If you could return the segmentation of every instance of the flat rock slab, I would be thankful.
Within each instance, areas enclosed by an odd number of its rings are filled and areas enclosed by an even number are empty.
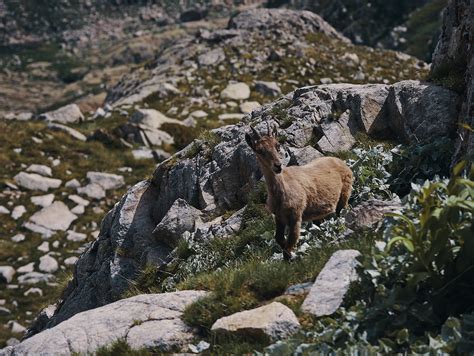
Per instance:
[[[249,98],[250,96],[250,89],[249,87],[246,83],[240,82],[238,83],[229,84],[221,93],[221,98],[225,100],[245,100]]]
[[[217,320],[213,325],[211,330],[217,333],[232,333],[254,338],[274,341],[285,338],[300,329],[300,324],[293,311],[286,306],[278,302],[273,303],[257,308],[237,313],[231,315]]]
[[[71,123],[75,123],[83,121],[84,117],[79,108],[77,104],[71,104],[66,106],[65,106],[53,111],[48,112],[40,115],[40,119],[50,122]]]
[[[121,300],[95,309],[80,313],[52,328],[35,335],[15,346],[0,351],[0,355],[51,355],[92,354],[100,347],[109,345],[119,339],[125,339],[132,348],[154,347],[164,352],[181,348],[191,342],[194,336],[193,329],[183,323],[180,318],[185,307],[207,294],[203,291],[180,291],[172,293],[139,295],[131,298]]]
[[[117,189],[125,185],[124,177],[120,175],[110,174],[111,173],[93,172],[88,172],[87,177],[91,184],[96,184],[100,186],[106,190],[113,189]]]
[[[54,189],[59,187],[62,183],[62,181],[58,179],[48,178],[35,173],[31,173],[19,172],[14,178],[15,183],[24,188],[31,190],[40,190],[46,192],[52,188]]]
[[[78,140],[83,142],[87,141],[87,137],[80,132],[65,125],[54,123],[50,123],[47,127],[52,130],[54,131],[58,131],[63,132]]]
[[[35,224],[50,230],[57,230],[66,231],[69,227],[72,222],[77,219],[77,216],[70,212],[69,208],[62,202],[56,201],[51,205],[41,210],[30,217],[30,221]]]
[[[356,250],[341,250],[334,253],[319,274],[308,295],[302,305],[302,311],[318,316],[330,315],[334,313],[340,306],[346,293],[349,288],[351,282],[357,280],[356,266],[358,265],[357,257],[360,256],[360,252]]]

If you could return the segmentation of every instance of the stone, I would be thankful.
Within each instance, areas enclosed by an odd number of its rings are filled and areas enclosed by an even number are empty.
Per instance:
[[[66,182],[65,187],[68,188],[76,189],[80,187],[82,187],[81,186],[80,182],[76,179],[69,180],[71,181]]]
[[[77,219],[77,216],[71,213],[68,207],[62,202],[56,201],[51,205],[41,210],[30,217],[30,222],[50,230],[57,230],[66,231],[69,227],[72,222]]]
[[[346,52],[341,58],[345,63],[351,67],[356,67],[359,65],[360,61],[360,60],[357,54],[353,53]]]
[[[215,66],[225,60],[225,54],[222,48],[219,47],[212,50],[202,54],[198,56],[198,62],[200,66]]]
[[[42,242],[40,246],[39,245],[37,249],[42,252],[47,253],[45,252],[49,252],[50,248],[49,247],[49,243],[47,241],[43,241],[45,242]]]
[[[64,260],[64,264],[67,266],[72,266],[72,265],[76,264],[77,260],[78,262],[78,257],[74,256],[70,257],[69,257]]]
[[[208,115],[208,113],[202,110],[197,110],[190,113],[190,116],[197,119],[201,119],[207,117]]]
[[[68,231],[67,234],[67,240],[70,241],[77,242],[81,242],[87,239],[87,235],[82,233],[78,233],[74,231]]]
[[[10,321],[8,324],[8,325],[10,328],[12,333],[15,334],[20,334],[25,332],[26,330],[26,328],[17,322],[15,321]]]
[[[40,175],[45,176],[51,177],[52,175],[52,170],[50,167],[43,165],[36,164],[32,164],[25,170],[28,172],[40,174]]]
[[[132,149],[132,154],[134,158],[138,160],[143,159],[153,159],[155,158],[154,153],[155,153],[158,160],[159,161],[163,161],[169,158],[171,155],[167,152],[163,150],[154,148],[153,150],[146,147],[140,147],[139,149],[133,150]]]
[[[410,80],[397,83],[390,87],[389,94],[381,111],[374,122],[373,127],[370,133],[381,137],[385,137],[389,134],[403,141],[412,143],[422,141],[432,140],[437,137],[453,135],[456,130],[456,121],[460,99],[458,94],[448,89],[428,83]]]
[[[50,122],[69,123],[77,123],[83,121],[84,117],[79,108],[76,104],[71,104],[66,106],[65,106],[53,111],[48,112],[40,115],[40,119]]]
[[[110,345],[114,340],[123,339],[134,349],[146,348],[166,352],[182,348],[195,338],[193,329],[185,324],[180,318],[186,306],[207,295],[205,291],[180,291],[171,293],[141,295],[125,299],[88,311],[80,313],[54,327],[26,339],[19,344],[12,347],[10,351],[13,355],[28,354],[93,354],[101,347]],[[43,324],[47,324],[48,319],[44,318]],[[40,329],[41,325],[36,325],[35,329]]]
[[[39,258],[39,270],[43,272],[50,273],[54,273],[58,270],[59,266],[57,260],[51,256],[49,255],[45,255]]]
[[[130,123],[138,125],[146,129],[158,129],[164,124],[169,124],[182,125],[182,122],[178,120],[169,118],[157,110],[153,109],[139,109],[133,113],[129,120]]]
[[[16,206],[13,210],[11,216],[14,220],[18,220],[20,218],[27,212],[26,208],[22,205],[18,206]]]
[[[76,215],[81,215],[85,213],[85,207],[82,205],[78,205],[76,206],[72,209],[71,210],[72,213]]]
[[[29,273],[34,271],[34,262],[32,262],[27,264],[23,266],[22,266],[17,269],[17,273],[23,274],[24,273]]]
[[[370,199],[363,202],[351,209],[345,214],[345,220],[348,227],[353,230],[359,230],[374,225],[383,219],[385,214],[400,212],[402,207],[400,200],[396,200],[386,201],[378,199]]]
[[[27,290],[24,294],[24,296],[27,296],[31,294],[36,294],[40,296],[43,296],[43,291],[39,288],[31,288]]]
[[[201,353],[206,350],[210,348],[211,345],[207,342],[203,340],[201,340],[197,345],[189,344],[188,347],[189,351],[190,351],[193,353]]]
[[[307,146],[302,148],[289,148],[290,160],[288,165],[297,165],[299,166],[307,164],[316,159],[324,156],[322,153],[311,146]]]
[[[21,284],[31,284],[46,283],[52,281],[55,277],[51,274],[46,274],[38,272],[30,272],[18,277],[18,283]]]
[[[16,272],[14,268],[11,266],[0,266],[0,283],[9,283],[13,280],[13,276],[14,276]]]
[[[32,203],[38,206],[40,206],[44,208],[50,206],[53,202],[55,198],[54,194],[49,194],[45,195],[37,196],[32,196],[30,199]]]
[[[8,214],[9,216],[10,212],[6,207],[2,206],[0,206],[0,215],[3,214]]]
[[[200,221],[202,215],[201,211],[191,206],[183,199],[177,199],[163,218],[153,231],[153,236],[160,241],[171,247],[176,247],[184,232],[193,232],[195,229],[196,223]]]
[[[86,206],[87,206],[91,203],[88,200],[84,199],[81,197],[77,195],[70,195],[69,194],[68,199],[79,205]]]
[[[96,184],[100,186],[105,190],[116,189],[120,188],[125,185],[124,177],[120,175],[98,172],[88,172],[87,177],[91,184]]]
[[[306,282],[308,283],[304,283],[293,285],[289,287],[288,287],[284,293],[284,295],[301,295],[308,294],[313,284],[312,282]]]
[[[77,188],[77,193],[85,195],[92,199],[99,200],[105,198],[106,194],[105,190],[101,185],[92,183],[87,185],[86,186]]]
[[[232,120],[240,120],[246,115],[239,113],[224,113],[226,114],[222,114],[218,115],[219,120],[223,121]]]
[[[42,235],[43,238],[47,239],[54,235],[55,232],[52,230],[48,229],[44,227],[28,221],[22,225],[27,229],[31,231]]]
[[[24,241],[26,238],[27,237],[23,234],[17,234],[11,238],[11,241],[18,243]]]
[[[48,129],[55,131],[63,132],[77,140],[85,142],[87,141],[87,137],[83,134],[77,130],[74,129],[68,126],[56,123],[49,123],[47,126]]]
[[[353,135],[357,130],[357,125],[350,117],[350,111],[346,111],[336,120],[326,120],[321,123],[321,127],[323,134],[322,138],[318,141],[317,146],[320,151],[327,153],[334,153],[343,150],[350,150],[356,141]]]
[[[245,100],[249,98],[250,96],[250,90],[249,86],[245,83],[241,82],[238,83],[228,84],[226,88],[221,92],[221,98],[225,100]]]
[[[266,96],[278,96],[282,94],[282,92],[279,86],[276,82],[260,81],[256,81],[255,84],[255,90],[260,93]]]
[[[309,293],[305,299],[301,308],[303,312],[309,313],[317,317],[331,315],[339,308],[343,301],[344,297],[350,286],[350,284],[358,279],[356,268],[358,264],[357,257],[361,256],[358,250],[339,250],[334,253],[319,274]]]
[[[273,341],[286,338],[300,329],[300,324],[293,311],[286,306],[278,302],[273,302],[269,304],[255,309],[236,313],[219,319],[213,324],[211,330],[217,333],[226,333],[262,339],[268,341]]]
[[[31,173],[19,172],[14,178],[15,183],[24,188],[31,190],[40,190],[46,192],[50,189],[56,189],[62,184],[62,180],[44,177],[35,173]]]
[[[2,307],[0,307],[0,316],[6,316],[11,314],[11,312],[8,308]]]
[[[249,114],[253,111],[261,107],[260,103],[256,101],[246,101],[242,103],[241,103],[239,107],[241,112],[244,114]]]

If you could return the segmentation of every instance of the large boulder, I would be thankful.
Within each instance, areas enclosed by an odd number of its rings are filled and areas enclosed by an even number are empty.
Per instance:
[[[54,188],[58,188],[62,183],[62,181],[58,179],[48,178],[35,173],[31,173],[19,172],[14,178],[15,182],[20,186],[29,190],[40,190],[46,192],[50,189]]]
[[[172,293],[141,295],[118,301],[96,309],[78,314],[60,325],[37,334],[15,346],[0,350],[0,355],[27,355],[39,354],[43,355],[56,354],[64,355],[81,354],[93,354],[101,347],[108,346],[118,340],[124,340],[134,349],[149,348],[167,352],[180,349],[194,338],[193,329],[186,325],[180,318],[186,306],[206,295],[204,291],[181,291]]]
[[[34,214],[30,217],[29,221],[34,224],[49,230],[57,230],[66,231],[69,227],[72,222],[77,219],[77,216],[70,212],[69,208],[61,201],[57,201],[46,207]]]
[[[240,312],[218,319],[212,326],[211,330],[216,333],[232,334],[257,339],[262,339],[268,341],[273,341],[285,338],[299,330],[300,326],[299,322],[292,310],[286,306],[278,302],[274,302],[267,305],[250,310]]]

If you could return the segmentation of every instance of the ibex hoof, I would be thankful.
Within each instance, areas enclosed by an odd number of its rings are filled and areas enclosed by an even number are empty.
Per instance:
[[[285,261],[291,262],[295,257],[293,253],[288,251],[283,251],[283,257]]]

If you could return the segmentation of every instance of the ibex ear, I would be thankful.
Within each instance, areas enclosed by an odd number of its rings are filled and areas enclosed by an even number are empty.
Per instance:
[[[245,135],[245,139],[247,143],[252,149],[253,150],[255,150],[255,145],[253,140],[251,136],[247,133]]]

